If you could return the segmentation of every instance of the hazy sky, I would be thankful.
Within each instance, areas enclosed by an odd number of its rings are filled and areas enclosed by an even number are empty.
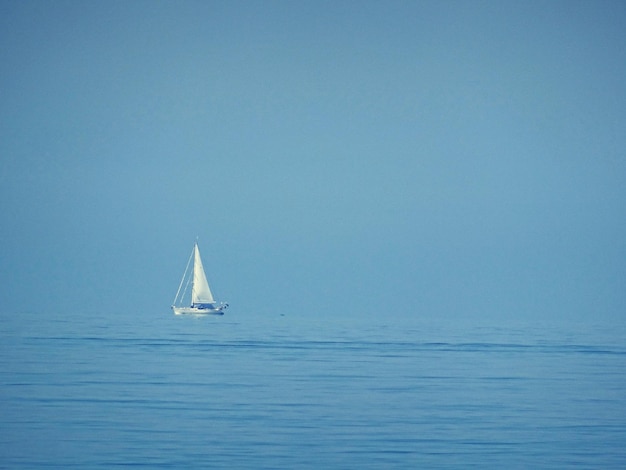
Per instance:
[[[131,1],[0,1],[0,210],[1,312],[119,312],[143,316],[167,314],[196,235],[198,239],[215,296],[231,303],[230,316],[290,316],[418,318],[489,323],[536,319],[622,321],[626,320],[626,3],[618,1],[412,1]]]

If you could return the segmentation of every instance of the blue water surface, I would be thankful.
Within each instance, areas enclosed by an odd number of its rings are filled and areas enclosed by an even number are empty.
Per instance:
[[[472,468],[626,468],[626,346],[621,332],[610,327],[571,326],[567,329],[532,325],[514,327],[433,325],[426,322],[398,325],[387,319],[356,321],[303,320],[294,314],[269,318],[227,316],[199,318],[163,314],[92,314],[74,312],[70,315],[3,314],[4,325],[0,334],[0,465],[4,468],[110,468],[132,466],[151,468]]]

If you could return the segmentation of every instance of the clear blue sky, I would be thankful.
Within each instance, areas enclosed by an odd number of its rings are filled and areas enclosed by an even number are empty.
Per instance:
[[[218,298],[231,302],[230,316],[268,315],[415,318],[500,322],[524,319],[624,321],[626,314],[626,6],[625,2],[557,1],[376,1],[197,1],[0,1],[0,297],[2,312],[82,310],[84,306],[103,312],[142,312],[145,316],[167,314],[195,236],[199,235],[209,279]]]

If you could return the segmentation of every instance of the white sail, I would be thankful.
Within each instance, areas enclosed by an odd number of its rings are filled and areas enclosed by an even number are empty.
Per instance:
[[[203,267],[198,246],[197,243],[194,247],[194,267],[193,274],[192,297],[192,305],[201,304],[212,304],[215,302],[208,283]]]

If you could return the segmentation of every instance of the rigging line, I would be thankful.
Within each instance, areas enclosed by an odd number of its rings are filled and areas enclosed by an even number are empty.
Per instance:
[[[191,275],[189,276],[188,276],[186,285],[185,286],[183,293],[181,297],[181,305],[186,294],[188,288],[193,276]],[[193,301],[193,283],[192,286],[191,299],[190,303],[193,307],[194,302]]]
[[[177,292],[174,301],[173,305],[176,305],[176,301],[178,300],[179,294],[186,276],[193,256],[194,255],[195,247],[193,248],[186,267]],[[188,282],[186,287],[185,288],[185,292],[187,287],[189,282]]]

